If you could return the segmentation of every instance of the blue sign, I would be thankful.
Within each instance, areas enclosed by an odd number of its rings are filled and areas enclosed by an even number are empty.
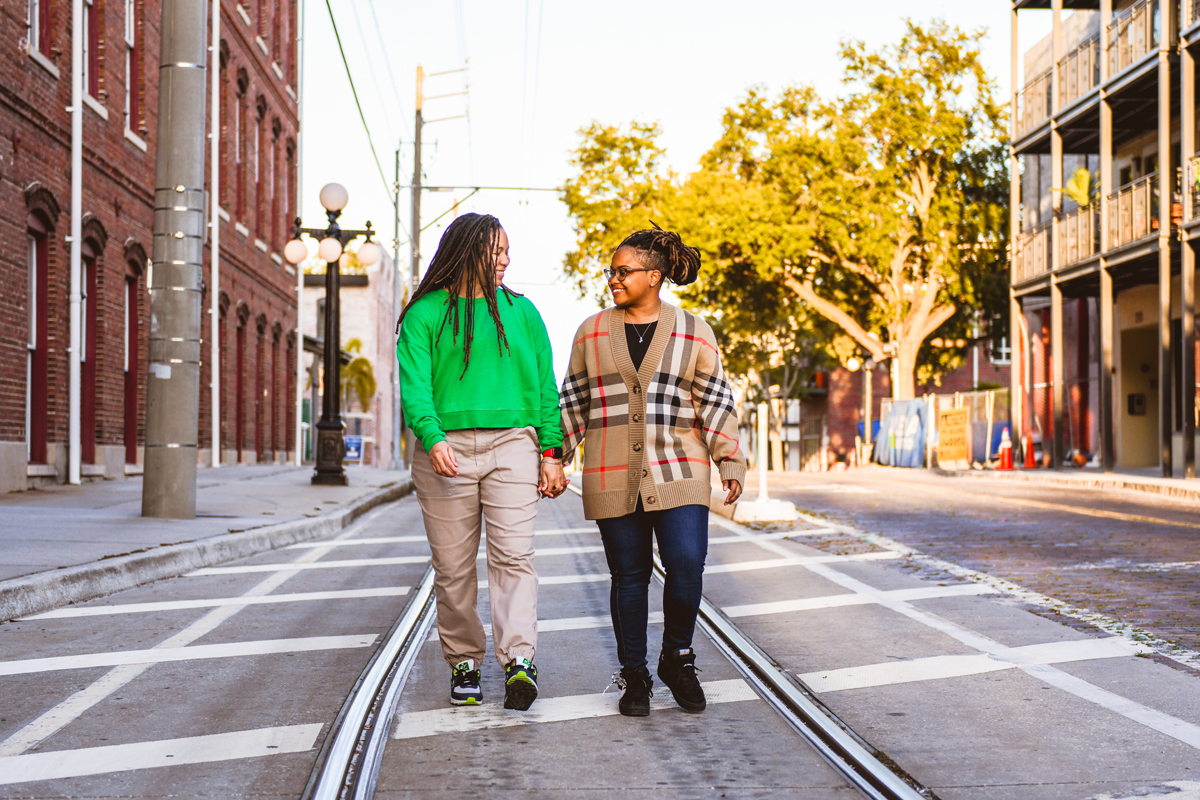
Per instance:
[[[347,461],[361,462],[363,457],[363,436],[352,435],[350,436],[344,436],[345,448],[344,460]]]
[[[928,408],[924,400],[895,401],[880,427],[879,435],[874,444],[872,460],[883,465],[914,468],[923,467],[927,424]]]

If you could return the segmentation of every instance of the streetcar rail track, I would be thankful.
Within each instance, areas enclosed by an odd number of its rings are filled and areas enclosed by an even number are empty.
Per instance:
[[[801,684],[760,648],[708,599],[702,596],[698,617],[701,628],[742,674],[759,695],[848,782],[872,800],[931,800],[933,793],[896,768],[883,764],[887,757],[869,745],[825,707]],[[654,576],[661,585],[665,579],[665,571],[656,553],[654,559]],[[569,489],[582,498],[582,492],[574,484],[568,484]]]
[[[428,637],[434,621],[433,569],[430,565],[401,614],[361,674],[334,721],[301,796],[303,800],[368,800],[372,797],[382,755],[397,704],[397,698],[422,644]]]

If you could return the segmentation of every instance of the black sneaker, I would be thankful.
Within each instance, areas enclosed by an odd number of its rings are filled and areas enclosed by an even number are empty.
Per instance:
[[[471,658],[460,662],[453,668],[451,682],[450,703],[455,706],[468,705],[482,705],[482,693],[480,683],[481,678],[480,671],[475,665]]]
[[[519,658],[510,663],[506,670],[506,690],[504,708],[518,710],[527,710],[532,704],[538,695],[537,682],[537,669],[529,659]]]
[[[645,666],[642,667],[624,667],[614,677],[614,682],[624,690],[619,702],[619,710],[622,715],[643,717],[650,715],[650,700],[652,693],[653,679]]]
[[[700,713],[706,709],[706,698],[696,674],[698,670],[695,666],[695,653],[690,647],[676,651],[662,651],[657,672],[658,676],[671,691],[677,704],[687,713]]]

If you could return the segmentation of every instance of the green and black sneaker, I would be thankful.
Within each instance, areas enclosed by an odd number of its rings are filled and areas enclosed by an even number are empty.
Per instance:
[[[519,658],[509,664],[506,670],[506,692],[504,704],[504,709],[527,710],[532,704],[538,695],[537,682],[537,670],[533,663],[527,659]]]
[[[478,705],[482,704],[481,678],[480,671],[475,665],[473,659],[467,659],[460,662],[452,669],[450,703],[457,706],[466,705]]]

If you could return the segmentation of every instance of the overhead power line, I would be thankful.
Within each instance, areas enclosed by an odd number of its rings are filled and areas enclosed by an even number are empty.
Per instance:
[[[376,12],[373,0],[368,0],[368,4],[379,40],[389,78],[396,98],[397,105],[401,119],[408,119],[410,115],[407,114],[398,89],[388,54],[388,48],[384,41],[382,34],[382,27],[379,22]]]
[[[392,197],[392,187],[385,177],[359,98],[354,83],[338,30],[331,5],[330,0],[326,0],[326,4],[334,34],[338,45],[339,51],[362,124],[382,182],[389,197]]]

